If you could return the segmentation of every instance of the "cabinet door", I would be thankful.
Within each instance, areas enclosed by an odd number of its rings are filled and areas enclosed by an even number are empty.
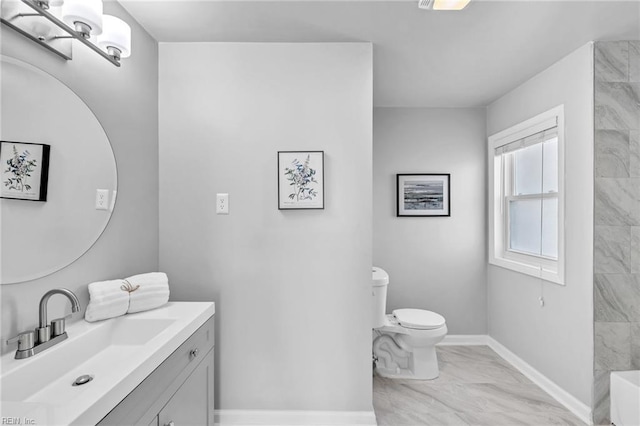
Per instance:
[[[215,335],[213,316],[185,341],[124,399],[108,414],[100,421],[99,426],[121,426],[125,425],[136,426],[164,426],[163,422],[158,424],[158,414],[199,366],[201,362],[206,362],[206,358],[213,355]],[[199,355],[194,358],[191,354],[194,349],[199,349]],[[210,393],[213,394],[213,386]]]
[[[213,350],[211,350],[164,407],[159,414],[159,426],[214,426],[213,381],[214,361]]]

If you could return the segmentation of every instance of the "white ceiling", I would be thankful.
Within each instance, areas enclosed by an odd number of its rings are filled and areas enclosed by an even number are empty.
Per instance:
[[[316,1],[303,0],[269,1],[119,0],[132,16],[159,42],[338,42],[361,41],[372,42],[374,47],[374,105],[379,106],[439,107],[469,107],[484,106],[591,40],[640,39],[640,0],[626,1],[540,1],[506,1],[474,0],[461,12],[424,11],[417,8],[417,0],[369,1],[360,0]]]

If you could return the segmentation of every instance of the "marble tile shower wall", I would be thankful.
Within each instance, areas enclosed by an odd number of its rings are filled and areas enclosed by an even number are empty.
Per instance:
[[[616,42],[598,42],[595,46],[595,195],[594,288],[595,372],[593,417],[595,424],[609,424],[609,376],[611,371],[635,369],[640,369],[640,41],[620,41]]]

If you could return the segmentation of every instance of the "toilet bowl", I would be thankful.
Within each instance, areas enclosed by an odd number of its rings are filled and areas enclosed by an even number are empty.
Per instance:
[[[447,333],[446,320],[440,315],[431,311],[420,309],[396,309],[390,314],[385,314],[386,304],[386,292],[389,280],[388,275],[385,271],[379,268],[373,268],[373,328],[374,332],[373,351],[375,373],[383,377],[428,380],[438,378],[439,370],[435,345],[444,339]]]

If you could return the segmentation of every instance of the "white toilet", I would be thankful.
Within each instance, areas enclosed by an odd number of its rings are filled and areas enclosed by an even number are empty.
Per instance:
[[[390,314],[386,315],[386,300],[389,275],[382,268],[373,267],[373,326],[374,332],[373,351],[375,367],[375,373],[383,377],[425,380],[438,378],[439,371],[435,345],[444,339],[447,332],[445,318],[435,312],[419,309],[396,309]]]

